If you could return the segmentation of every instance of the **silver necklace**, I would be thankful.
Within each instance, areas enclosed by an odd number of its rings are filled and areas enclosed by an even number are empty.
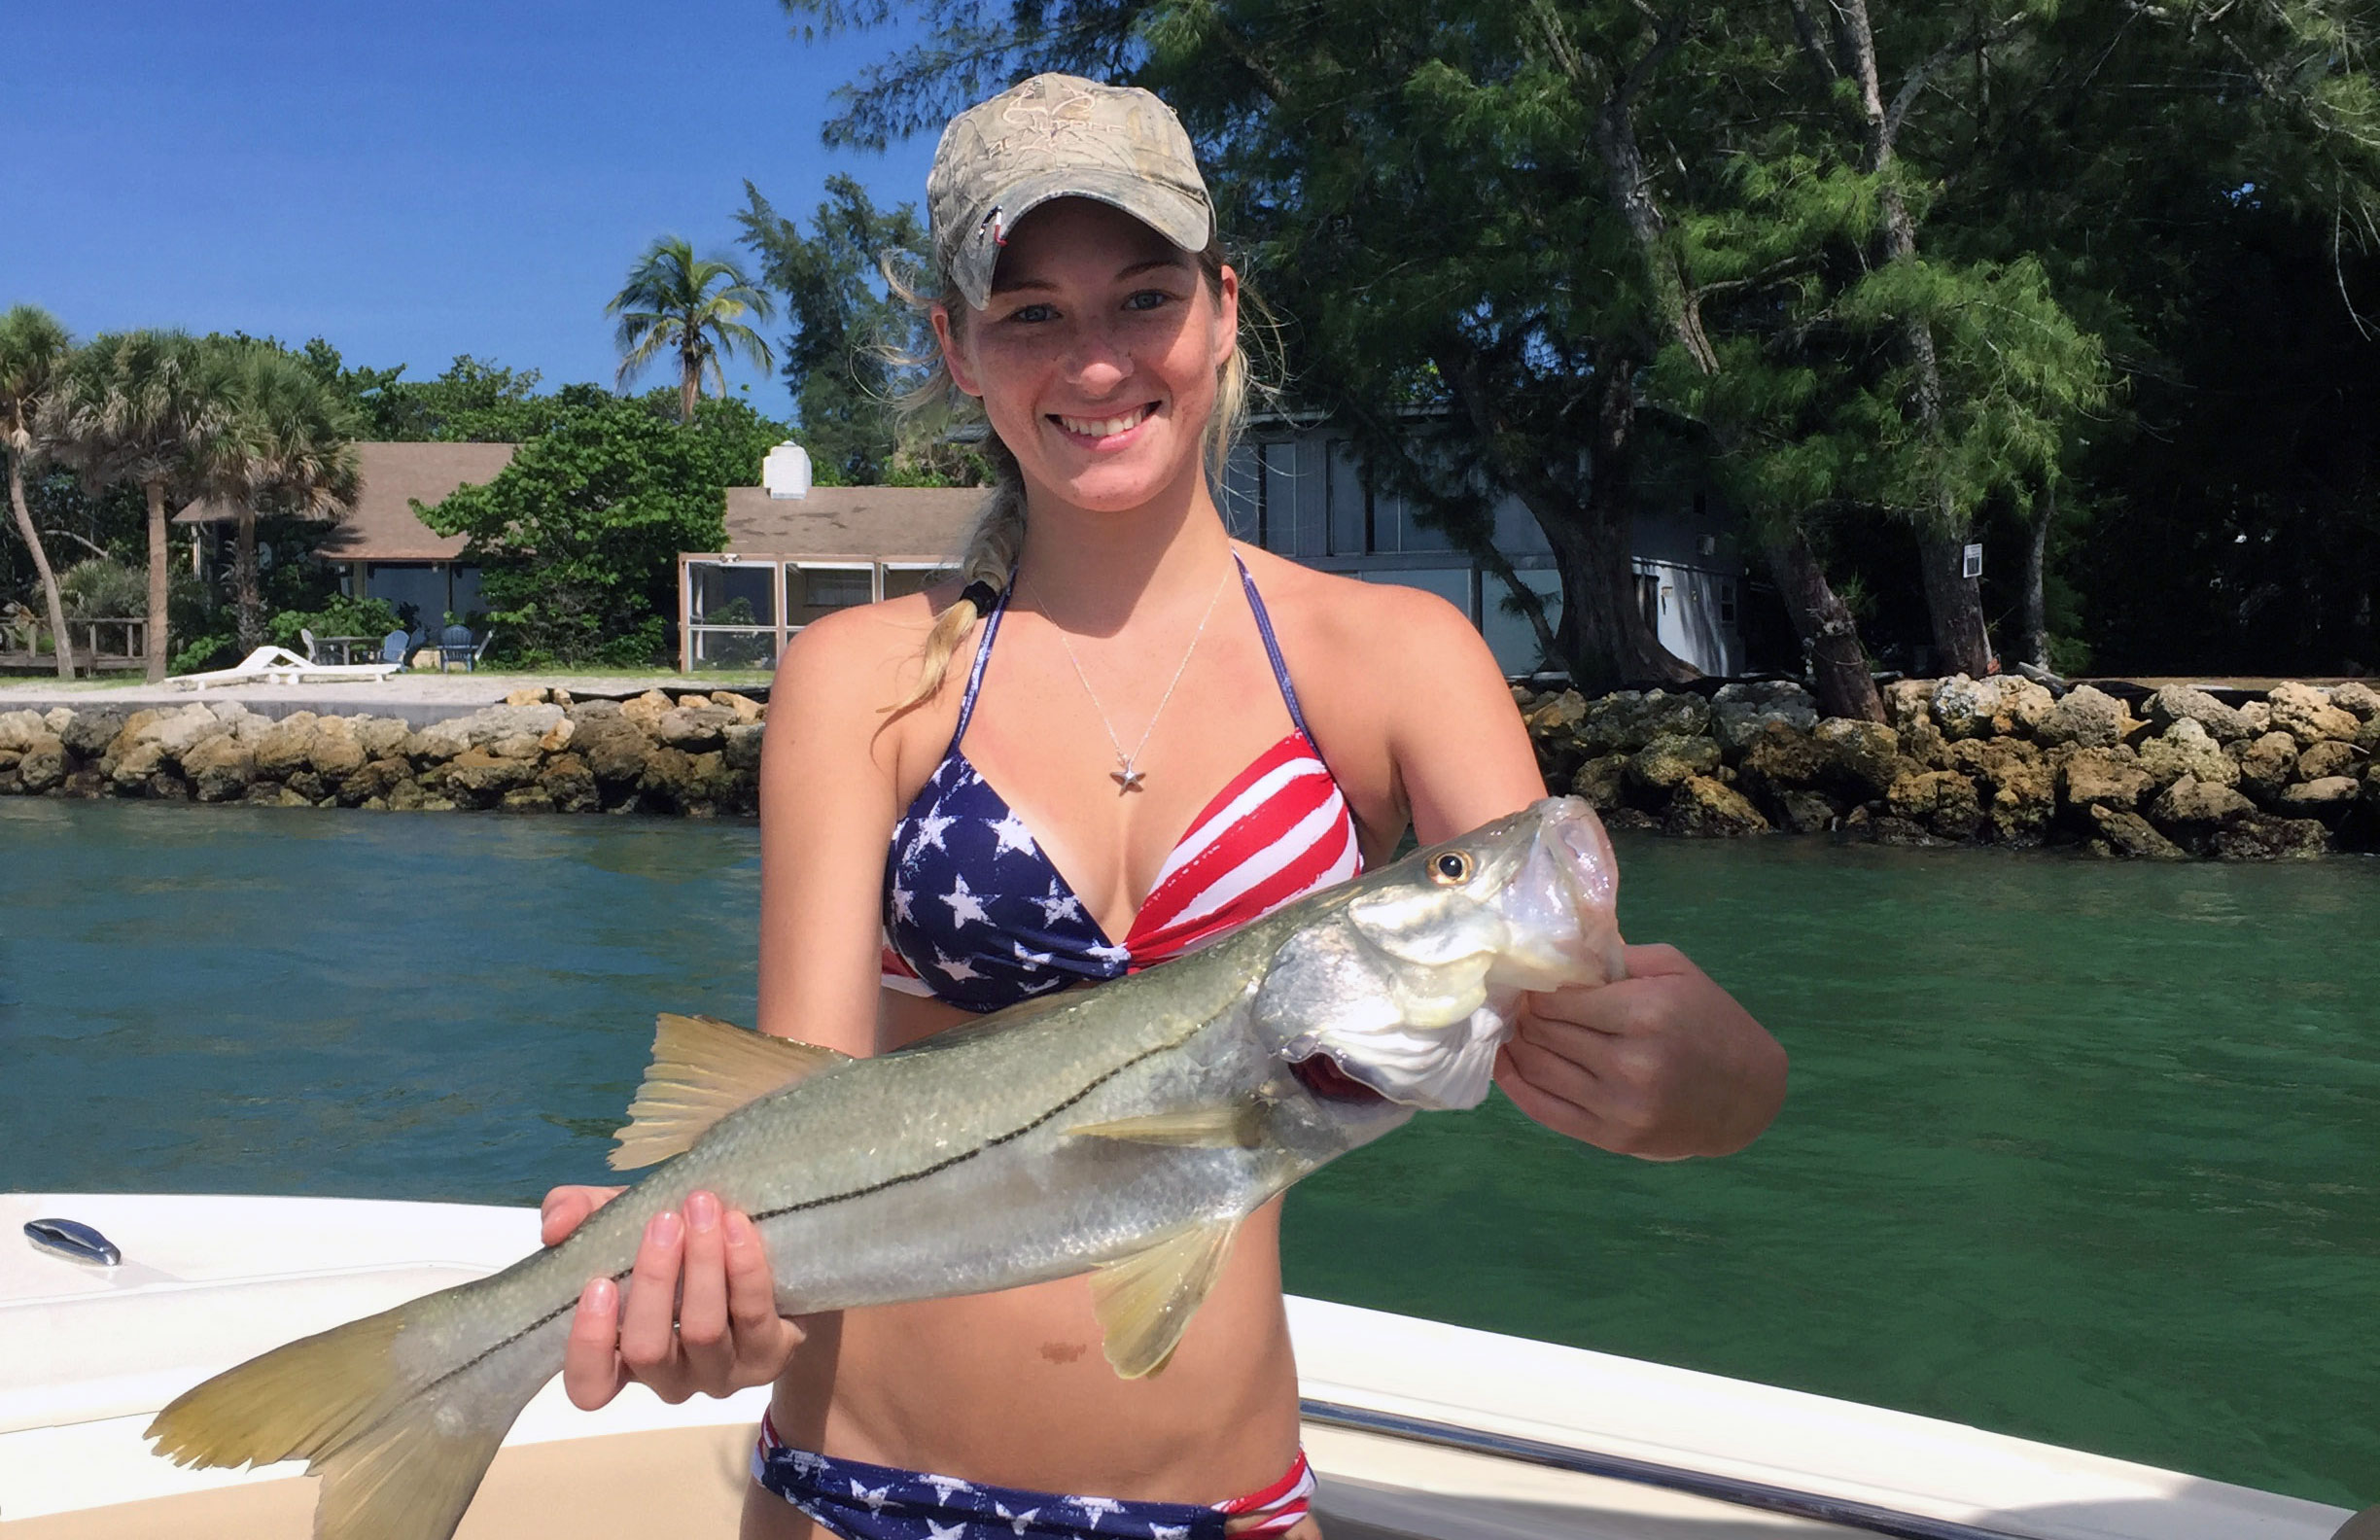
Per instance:
[[[1227,571],[1215,589],[1172,677],[1153,713],[1139,741],[1130,752],[1125,751],[1064,628],[1058,624],[1036,593],[1027,589],[1035,606],[1049,619],[1114,749],[1118,766],[1108,774],[1119,786],[1119,795],[1139,789],[1147,772],[1134,768],[1180,681],[1232,574]]]

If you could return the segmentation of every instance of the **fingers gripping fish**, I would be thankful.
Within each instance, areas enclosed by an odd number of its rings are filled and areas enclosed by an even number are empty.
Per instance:
[[[264,1464],[299,1456],[323,1479],[315,1533],[324,1540],[446,1540],[519,1411],[562,1364],[574,1305],[590,1276],[626,1280],[648,1219],[705,1187],[754,1220],[776,1272],[778,1309],[787,1315],[1002,1289],[1088,1273],[1109,1363],[1126,1378],[1161,1370],[1218,1275],[1243,1217],[1310,1172],[1428,1109],[1468,1108],[1482,1102],[1522,994],[1620,977],[1615,864],[1604,830],[1584,801],[1554,798],[1277,912],[1190,956],[1099,987],[1028,1002],[865,1061],[700,1018],[662,1017],[653,1063],[612,1158],[617,1168],[664,1163],[564,1241],[495,1275],[274,1349],[198,1385],[162,1410],[147,1432],[159,1453],[189,1465]]]

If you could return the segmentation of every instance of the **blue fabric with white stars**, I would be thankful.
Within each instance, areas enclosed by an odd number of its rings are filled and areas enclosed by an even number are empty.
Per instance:
[[[1075,983],[1110,980],[1128,971],[1128,949],[1112,945],[1003,798],[955,748],[943,760],[895,827],[886,874],[885,911],[887,938],[937,998],[976,1012],[992,1011]]]
[[[1128,1537],[1132,1540],[1223,1540],[1227,1517],[1214,1507],[1068,1495],[1002,1488],[772,1446],[753,1452],[753,1479],[844,1540],[1005,1540],[1009,1537],[1078,1540],[1082,1537]]]

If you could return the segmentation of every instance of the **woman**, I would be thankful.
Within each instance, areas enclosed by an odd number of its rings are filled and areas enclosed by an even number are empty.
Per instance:
[[[1230,541],[1208,490],[1242,393],[1238,277],[1220,259],[1205,189],[1181,127],[1148,93],[1044,75],[962,114],[943,136],[928,190],[943,296],[929,311],[952,385],[982,403],[1002,477],[955,584],[834,616],[805,630],[782,659],[762,767],[761,1028],[860,1055],[900,1047],[1008,1001],[1155,961],[1389,855],[1409,822],[1424,842],[1466,830],[1545,794],[1525,732],[1494,662],[1466,617],[1425,593],[1321,575]],[[1278,1203],[1245,1224],[1219,1281],[1163,1373],[1128,1382],[1103,1361],[1085,1279],[787,1322],[773,1313],[767,1263],[748,1223],[702,1193],[648,1230],[624,1313],[608,1279],[582,1295],[564,1378],[574,1401],[599,1406],[633,1377],[673,1400],[776,1380],[744,1533],[940,1534],[996,1517],[1052,1532],[1221,1531],[1311,1535],[1278,1252]],[[1499,1063],[1498,1084],[1527,1114],[1564,1135],[1649,1159],[1730,1152],[1757,1136],[1782,1100],[1783,1054],[1733,1001],[1671,949],[1636,947],[1626,982],[1542,997]],[[549,1244],[606,1195],[577,1187],[547,1199]]]

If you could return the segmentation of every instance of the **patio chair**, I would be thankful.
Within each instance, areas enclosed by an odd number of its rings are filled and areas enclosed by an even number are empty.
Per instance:
[[[298,631],[306,660],[310,662],[320,661],[320,653],[317,642],[310,629],[301,627]]]
[[[477,656],[472,633],[468,626],[457,624],[445,627],[440,633],[438,647],[440,672],[444,673],[452,662],[460,661],[466,663],[467,671],[474,672]]]
[[[381,660],[383,664],[392,666],[401,673],[406,669],[411,640],[409,633],[402,630],[391,631],[384,639],[381,649]]]

